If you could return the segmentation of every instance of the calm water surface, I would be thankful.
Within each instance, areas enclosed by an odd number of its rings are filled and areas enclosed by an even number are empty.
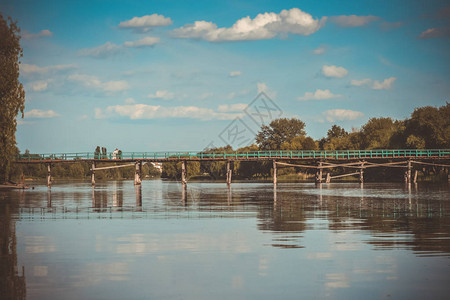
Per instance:
[[[86,182],[72,182],[56,184],[49,191],[46,186],[38,186],[33,190],[0,192],[2,261],[0,273],[4,298],[53,299],[448,299],[450,289],[450,184],[437,185],[373,184],[323,184],[321,188],[309,183],[279,184],[275,191],[271,183],[233,183],[230,190],[224,183],[190,183],[184,192],[178,182],[144,181],[141,188],[135,188],[132,181],[104,182],[93,188]]]

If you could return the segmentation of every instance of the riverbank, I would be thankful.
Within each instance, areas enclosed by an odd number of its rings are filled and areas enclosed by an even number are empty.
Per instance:
[[[9,181],[2,184],[0,184],[0,190],[17,189],[29,189],[30,187],[24,184],[17,183],[10,181]]]

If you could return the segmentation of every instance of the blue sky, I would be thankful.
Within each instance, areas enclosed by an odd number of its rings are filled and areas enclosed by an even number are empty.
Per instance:
[[[277,117],[297,117],[305,122],[307,134],[316,139],[323,137],[334,123],[350,131],[363,125],[369,118],[384,116],[400,119],[409,117],[414,108],[427,105],[442,106],[450,99],[450,3],[446,1],[126,1],[41,1],[3,0],[0,4],[2,14],[17,20],[22,32],[21,42],[24,52],[21,68],[21,80],[26,90],[26,117],[19,121],[16,137],[20,151],[43,152],[72,152],[93,151],[97,145],[129,151],[200,150],[210,145],[219,146],[229,143],[236,147],[243,146],[262,125]],[[252,117],[252,110],[262,107],[260,97],[253,101],[261,91],[274,110],[259,121]],[[233,138],[232,129],[248,138]]]

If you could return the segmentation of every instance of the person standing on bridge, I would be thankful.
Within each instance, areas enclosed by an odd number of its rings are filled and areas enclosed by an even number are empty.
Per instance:
[[[117,159],[118,153],[119,155],[119,151],[117,147],[113,152],[112,155],[112,159]]]

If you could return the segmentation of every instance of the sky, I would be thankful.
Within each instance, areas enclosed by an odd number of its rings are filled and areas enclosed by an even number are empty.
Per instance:
[[[20,150],[35,153],[92,152],[98,145],[111,151],[118,148],[125,152],[182,151],[195,151],[229,144],[235,148],[249,145],[261,127],[280,117],[297,118],[305,122],[307,134],[317,140],[325,135],[334,123],[349,131],[358,129],[372,117],[389,117],[400,120],[410,117],[415,108],[429,105],[438,107],[446,104],[450,97],[450,1],[368,1],[200,1],[98,1],[50,1],[0,0],[0,12],[15,19],[21,29],[23,53],[20,79],[26,91],[25,117],[18,120],[16,139]]]

